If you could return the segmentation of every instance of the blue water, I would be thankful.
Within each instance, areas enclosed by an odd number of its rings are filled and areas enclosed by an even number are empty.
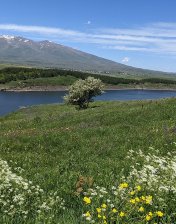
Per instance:
[[[51,92],[47,91],[49,92],[0,92],[0,114],[1,116],[17,110],[21,107],[24,107],[34,105],[45,104],[58,103],[62,103],[63,101],[63,96],[67,93],[64,91],[57,91]],[[154,99],[176,97],[176,91],[160,90],[110,90],[99,96],[94,99],[97,100],[101,100],[105,101],[114,100],[137,100]]]

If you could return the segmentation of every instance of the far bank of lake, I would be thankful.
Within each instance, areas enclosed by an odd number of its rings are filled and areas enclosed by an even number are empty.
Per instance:
[[[56,85],[51,85],[43,86],[45,85],[40,86],[36,86],[20,87],[11,87],[3,85],[0,85],[0,93],[1,91],[12,92],[25,92],[46,91],[67,91],[69,87],[70,86]],[[106,85],[104,89],[106,90],[104,91],[111,90],[167,90],[176,91],[176,85],[159,85],[153,84],[155,85],[149,84],[151,85]]]

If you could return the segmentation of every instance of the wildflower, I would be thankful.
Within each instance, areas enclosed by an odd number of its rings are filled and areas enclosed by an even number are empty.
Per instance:
[[[91,215],[89,211],[88,210],[85,214],[86,217],[91,217]]]
[[[101,212],[101,208],[96,208],[97,212],[100,213]]]
[[[163,217],[164,213],[160,211],[157,211],[156,213],[158,217]]]
[[[146,216],[146,221],[150,221],[151,220],[151,216],[147,215]]]
[[[106,216],[101,217],[105,220],[106,220]]]
[[[144,207],[141,206],[138,210],[140,212],[144,212]]]
[[[112,211],[113,213],[117,213],[117,209],[115,208],[113,208]]]
[[[86,220],[89,221],[91,220],[91,215],[90,217],[86,217]]]
[[[141,196],[141,198],[144,202],[146,199],[146,197],[145,196]]]
[[[0,188],[1,196],[0,194],[1,213],[5,213],[3,215],[5,218],[7,213],[10,216],[14,223],[13,217],[21,217],[21,219],[27,219],[32,211],[33,213],[33,217],[37,216],[41,213],[52,209],[56,204],[59,209],[64,209],[65,204],[63,200],[58,196],[57,197],[57,192],[51,193],[48,195],[44,196],[44,191],[37,185],[33,185],[32,181],[25,179],[12,171],[11,167],[9,166],[7,162],[0,159]],[[19,167],[13,169],[17,171],[23,170]],[[30,207],[27,208],[28,202],[30,202]]]
[[[107,205],[105,203],[100,206],[104,209],[108,208],[107,207]]]
[[[101,218],[102,217],[99,213],[98,216],[98,218]]]
[[[111,203],[110,206],[112,208],[114,208],[114,204]]]
[[[141,189],[142,189],[140,185],[139,185],[135,188],[139,191],[141,191]]]
[[[121,211],[119,215],[120,217],[124,217],[125,215],[125,213]]]
[[[130,203],[133,204],[137,203],[136,202],[135,199],[130,199]]]
[[[86,204],[90,204],[91,203],[91,199],[88,197],[84,197],[83,200]]]
[[[145,204],[151,204],[152,202],[152,196],[148,195],[150,196],[146,196],[145,202],[147,203]]]
[[[130,194],[131,195],[133,196],[135,193],[135,191],[131,191]]]
[[[119,186],[119,188],[123,189],[128,187],[128,183],[124,182],[125,183],[121,183]]]
[[[140,201],[139,197],[136,197],[135,200],[136,202],[140,202]]]
[[[152,214],[154,213],[150,212],[147,214],[152,217],[154,215]]]

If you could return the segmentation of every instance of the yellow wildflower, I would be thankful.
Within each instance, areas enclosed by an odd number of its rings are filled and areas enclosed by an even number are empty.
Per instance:
[[[104,224],[107,224],[107,222],[108,221],[104,220]]]
[[[153,214],[154,213],[150,212],[146,215],[146,220],[149,221],[152,219]]]
[[[135,193],[135,191],[131,191],[130,194],[131,195],[133,196]]]
[[[142,189],[140,185],[139,185],[135,188],[139,191],[141,191],[141,189]]]
[[[125,183],[121,183],[119,186],[121,189],[126,188],[128,187],[128,183],[124,182]]]
[[[146,204],[151,204],[152,201],[148,199],[146,199]]]
[[[88,210],[85,214],[86,217],[90,217],[91,215],[89,211]]]
[[[141,196],[141,198],[144,202],[146,199],[146,197],[145,196]]]
[[[154,215],[152,214],[154,213],[150,212],[147,214],[152,217]]]
[[[97,212],[100,213],[101,212],[101,208],[96,208]]]
[[[117,213],[117,209],[115,208],[113,208],[112,211],[113,213]]]
[[[105,209],[107,208],[107,205],[105,203],[100,206]]]
[[[160,211],[157,211],[156,213],[158,217],[163,217],[164,213]]]
[[[144,212],[144,207],[141,206],[138,210],[140,212]]]
[[[148,195],[150,196],[146,196],[145,202],[147,203],[145,204],[151,204],[152,202],[152,196]]]
[[[106,220],[106,216],[103,216],[103,219]]]
[[[102,215],[98,214],[98,218],[101,218],[101,216]]]
[[[146,220],[149,221],[151,220],[151,216],[147,215],[146,216]]]
[[[119,215],[120,217],[124,217],[125,215],[125,213],[121,211]]]
[[[140,201],[139,197],[136,197],[135,200],[136,202],[140,202]]]
[[[86,204],[90,204],[91,203],[91,199],[88,197],[84,197],[83,200]]]
[[[135,204],[136,203],[135,199],[130,199],[130,203]]]

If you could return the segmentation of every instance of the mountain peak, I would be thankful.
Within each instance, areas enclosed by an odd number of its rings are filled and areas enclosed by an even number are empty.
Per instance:
[[[127,73],[134,74],[161,74],[161,72],[157,72],[136,68],[119,63],[103,58],[69,47],[48,40],[38,41],[33,40],[19,36],[5,35],[0,35],[0,64],[8,63],[9,64],[16,64],[25,66],[44,67],[66,69],[87,71],[96,72],[121,72],[125,74]]]
[[[40,43],[54,43],[54,42],[47,40],[44,40],[40,41]]]
[[[0,38],[3,38],[9,40],[15,39],[15,36],[7,35],[0,35]]]

